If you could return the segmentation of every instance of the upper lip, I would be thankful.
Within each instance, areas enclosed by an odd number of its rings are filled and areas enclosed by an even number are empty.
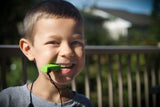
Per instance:
[[[76,64],[73,63],[55,63],[61,65],[61,67],[71,67]]]

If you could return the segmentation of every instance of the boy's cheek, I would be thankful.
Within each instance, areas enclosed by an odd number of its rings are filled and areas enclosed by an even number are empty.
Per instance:
[[[85,51],[83,47],[79,47],[74,49],[75,53],[79,56],[84,56],[82,55],[86,52]]]
[[[42,53],[39,57],[39,58],[34,59],[37,61],[35,61],[40,71],[42,65],[44,65],[54,63],[56,62],[57,56],[55,54],[47,53],[45,54],[42,55]]]
[[[47,65],[48,64],[51,63],[55,63],[57,58],[57,54],[56,50],[52,50],[50,49],[44,52],[42,61],[45,61]]]
[[[56,57],[52,58],[53,59],[49,61],[48,64],[55,64],[57,59],[57,55]]]
[[[82,66],[83,68],[85,61],[85,52],[84,51],[79,51],[81,52],[78,52],[77,56],[81,67]]]

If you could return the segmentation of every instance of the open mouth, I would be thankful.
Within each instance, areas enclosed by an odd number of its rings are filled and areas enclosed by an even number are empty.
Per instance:
[[[72,64],[70,65],[61,65],[61,69],[70,69],[74,67],[75,65],[76,64]]]
[[[72,69],[75,65],[76,64],[72,64],[70,65],[61,65],[61,69],[60,72],[62,75],[66,75],[70,73],[72,70]]]
[[[48,73],[53,72],[60,71],[61,73],[61,74],[65,75],[72,71],[72,68],[76,65],[72,63],[68,63],[70,64],[52,64],[42,65],[41,67],[41,71]]]

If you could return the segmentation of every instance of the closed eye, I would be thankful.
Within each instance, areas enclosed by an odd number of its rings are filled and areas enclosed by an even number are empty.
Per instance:
[[[49,45],[58,46],[59,44],[60,43],[55,41],[51,41],[46,43]]]
[[[74,41],[70,44],[73,46],[83,46],[84,45],[82,41]]]
[[[48,44],[60,44],[58,42],[52,41],[53,42],[48,42]]]

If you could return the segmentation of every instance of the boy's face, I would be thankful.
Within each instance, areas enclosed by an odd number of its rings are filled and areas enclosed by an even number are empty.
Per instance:
[[[84,39],[84,35],[83,28],[82,24],[77,23],[75,20],[68,18],[42,18],[36,23],[35,28],[34,42],[32,46],[31,47],[32,56],[36,62],[39,72],[40,76],[41,74],[46,75],[45,73],[44,73],[40,70],[42,65],[51,64],[51,63],[58,64],[59,64],[65,67],[70,67],[66,69],[62,69],[61,71],[51,72],[51,76],[54,81],[58,84],[64,85],[69,83],[77,74],[79,74],[83,67],[84,63],[84,55],[85,57],[84,50],[84,44],[85,46]]]

